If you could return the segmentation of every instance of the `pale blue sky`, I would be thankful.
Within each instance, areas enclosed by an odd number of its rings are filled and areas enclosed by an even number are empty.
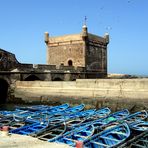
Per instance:
[[[89,19],[87,20],[88,32],[101,36],[107,31],[110,35],[110,42],[108,48],[108,73],[120,73],[133,74],[148,75],[148,67],[147,69],[148,58],[148,0],[0,0],[0,48],[7,50],[15,54],[17,58],[20,62],[25,63],[46,64],[46,47],[44,41],[44,32],[48,31],[51,36],[55,36],[67,34],[80,33],[81,31],[85,15]]]

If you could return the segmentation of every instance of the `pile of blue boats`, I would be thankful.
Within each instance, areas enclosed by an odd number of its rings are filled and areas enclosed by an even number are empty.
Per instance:
[[[85,105],[83,104],[77,106],[71,107],[67,104],[63,104],[58,106],[38,105],[22,107],[18,107],[16,106],[15,110],[11,111],[0,111],[0,130],[2,130],[4,126],[9,126],[9,133],[27,135],[35,137],[45,141],[60,143],[64,143],[74,147],[76,146],[77,142],[82,142],[85,148],[105,148],[118,147],[124,144],[131,139],[132,135],[139,135],[142,133],[146,133],[148,137],[148,114],[146,110],[139,111],[131,114],[127,109],[125,109],[112,113],[110,109],[107,107],[99,109],[98,110],[94,109],[85,110]]]

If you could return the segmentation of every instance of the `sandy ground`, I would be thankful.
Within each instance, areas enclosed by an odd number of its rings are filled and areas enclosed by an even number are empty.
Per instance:
[[[18,135],[16,134],[6,135],[4,132],[0,131],[0,148],[70,148],[70,146],[63,144],[52,143],[44,141],[39,140],[39,139],[28,136]]]

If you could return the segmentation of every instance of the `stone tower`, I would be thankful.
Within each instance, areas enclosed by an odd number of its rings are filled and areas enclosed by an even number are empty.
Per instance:
[[[52,65],[58,65],[56,66],[65,65],[63,66],[85,67],[86,73],[91,73],[95,74],[95,77],[106,77],[107,73],[107,46],[109,42],[109,35],[105,33],[104,37],[101,37],[87,32],[87,25],[83,25],[82,30],[82,32],[78,34],[67,35],[55,37],[50,37],[47,31],[45,34],[45,42],[47,46],[47,64]]]

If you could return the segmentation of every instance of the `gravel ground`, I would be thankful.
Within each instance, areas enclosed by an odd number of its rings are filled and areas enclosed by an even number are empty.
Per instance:
[[[9,135],[5,135],[5,133],[1,131],[0,132],[0,148],[70,148],[70,146],[63,144],[52,143],[44,141],[39,140],[39,139],[28,136],[13,134]]]

